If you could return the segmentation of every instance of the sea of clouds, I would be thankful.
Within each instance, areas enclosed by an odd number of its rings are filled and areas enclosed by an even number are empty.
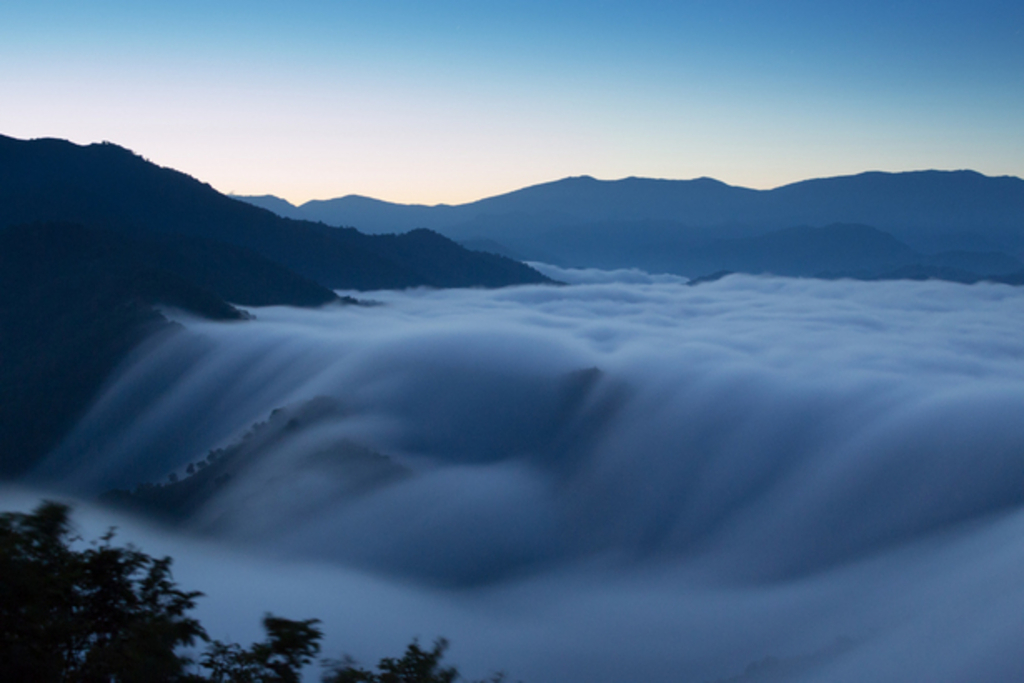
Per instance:
[[[26,506],[43,489],[89,501],[104,490],[164,479],[214,448],[230,445],[274,410],[329,406],[259,450],[248,467],[172,534],[80,503],[87,529],[113,523],[150,553],[172,553],[181,585],[207,592],[200,613],[214,636],[252,640],[262,611],[324,619],[327,653],[349,652],[365,662],[398,651],[411,636],[451,638],[453,659],[476,677],[499,668],[526,682],[768,680],[744,668],[771,655],[792,681],[1016,680],[1024,677],[1019,639],[1024,619],[1024,289],[982,283],[829,281],[743,276],[687,287],[680,278],[647,276],[639,271],[548,271],[554,278],[580,284],[484,290],[418,290],[361,294],[376,305],[253,309],[253,322],[217,323],[180,318],[181,330],[154,340],[128,361],[76,429],[15,496]],[[353,447],[385,457],[364,459],[398,475],[367,479],[350,464]]]

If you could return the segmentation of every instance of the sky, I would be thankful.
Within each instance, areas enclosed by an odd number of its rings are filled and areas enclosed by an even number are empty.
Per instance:
[[[466,0],[302,1],[137,2],[125,0],[6,0],[0,8],[0,134],[21,138],[59,137],[82,144],[108,140],[209,183],[222,192],[278,195],[295,203],[356,193],[404,203],[460,203],[567,176],[693,178],[707,175],[735,185],[768,188],[807,178],[877,170],[972,169],[991,175],[1024,175],[1024,4],[1007,0],[828,3],[800,0],[483,2]]]

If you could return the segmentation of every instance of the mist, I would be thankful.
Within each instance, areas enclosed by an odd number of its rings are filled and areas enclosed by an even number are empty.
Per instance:
[[[126,362],[67,440],[31,474],[29,488],[4,494],[26,506],[44,492],[88,502],[106,490],[165,480],[215,449],[237,447],[242,468],[170,531],[79,502],[86,530],[114,524],[147,552],[172,554],[179,583],[206,593],[198,613],[214,636],[253,640],[262,612],[324,619],[326,654],[349,652],[365,663],[398,651],[414,635],[452,639],[451,659],[473,677],[501,669],[526,682],[770,680],[745,667],[772,655],[789,681],[1009,680],[1024,677],[1018,638],[1024,623],[1024,513],[1024,327],[1021,288],[982,283],[822,281],[738,275],[688,288],[680,278],[630,271],[544,271],[571,286],[361,293],[375,305],[250,309],[256,320],[219,324],[176,315],[179,329],[147,343]]]

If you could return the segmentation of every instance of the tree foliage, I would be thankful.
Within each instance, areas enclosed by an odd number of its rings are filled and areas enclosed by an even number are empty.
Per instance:
[[[114,547],[111,532],[85,550],[73,550],[68,507],[47,501],[32,514],[6,513],[0,516],[0,640],[0,656],[6,680],[65,681],[161,681],[188,680],[187,667],[191,662],[180,650],[207,636],[199,622],[187,614],[201,593],[180,591],[170,577],[171,558],[155,559],[130,546]]]
[[[319,621],[315,619],[294,621],[267,614],[262,621],[268,636],[267,640],[245,649],[236,644],[225,644],[219,641],[212,641],[202,658],[202,666],[210,671],[209,682],[218,683],[296,683],[300,680],[299,673],[304,666],[312,662],[319,651],[319,640],[322,634],[316,626]]]
[[[210,639],[199,621],[189,615],[201,593],[180,590],[171,577],[171,557],[153,558],[132,546],[115,547],[113,530],[81,550],[80,539],[72,534],[69,506],[45,501],[33,513],[0,513],[0,681],[103,683],[299,683],[303,669],[319,655],[322,633],[317,619],[291,620],[267,614],[263,620],[266,639],[247,648]],[[441,638],[427,651],[414,639],[401,658],[383,658],[374,673],[360,668],[350,659],[326,663],[323,683],[452,683],[460,677],[456,669],[439,664],[449,643]],[[196,662],[188,654],[199,641],[207,644]]]
[[[422,649],[415,638],[407,647],[405,654],[400,658],[384,658],[380,660],[375,673],[358,667],[354,661],[347,659],[340,662],[328,662],[322,683],[451,683],[459,677],[456,667],[443,667],[439,664],[449,643],[444,639],[438,639],[430,650]]]

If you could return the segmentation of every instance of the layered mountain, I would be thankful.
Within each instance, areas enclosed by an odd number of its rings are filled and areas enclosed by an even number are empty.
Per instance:
[[[917,273],[932,272],[936,278],[962,281],[1001,277],[1024,270],[1024,262],[1002,252],[981,252],[951,251],[928,254],[917,251],[888,233],[866,225],[848,224],[834,224],[821,227],[802,226],[774,231],[757,236],[714,240],[674,251],[664,246],[660,256],[664,263],[673,258],[676,266],[692,272],[709,273],[722,270],[751,273],[769,273],[786,276],[877,278],[889,276],[907,269],[915,269]],[[956,272],[956,277],[943,277]]]
[[[190,236],[242,247],[328,288],[358,290],[420,286],[448,287],[505,285],[544,282],[548,280],[525,265],[500,256],[469,251],[438,234],[425,231],[387,237],[363,234],[354,229],[337,229],[313,222],[290,220],[220,194],[211,187],[179,172],[155,165],[125,149],[109,143],[80,146],[61,140],[47,139],[24,141],[0,136],[0,227],[33,222],[62,221],[135,235],[156,234]]]
[[[926,258],[963,260],[982,270],[999,261],[998,271],[1024,255],[1024,180],[1014,177],[989,177],[970,171],[921,171],[902,173],[871,172],[858,175],[809,180],[766,191],[730,186],[712,179],[668,180],[633,178],[607,182],[588,177],[568,178],[457,206],[398,205],[358,196],[311,202],[296,207],[271,197],[245,198],[284,214],[304,217],[335,225],[357,225],[370,232],[426,227],[478,247],[567,266],[634,267],[662,270],[691,276],[730,267],[726,256],[744,248],[743,244],[724,245],[723,241],[756,238],[790,228],[813,229],[836,224],[869,226],[885,232]],[[814,263],[794,274],[808,275],[831,268],[828,264]]]

